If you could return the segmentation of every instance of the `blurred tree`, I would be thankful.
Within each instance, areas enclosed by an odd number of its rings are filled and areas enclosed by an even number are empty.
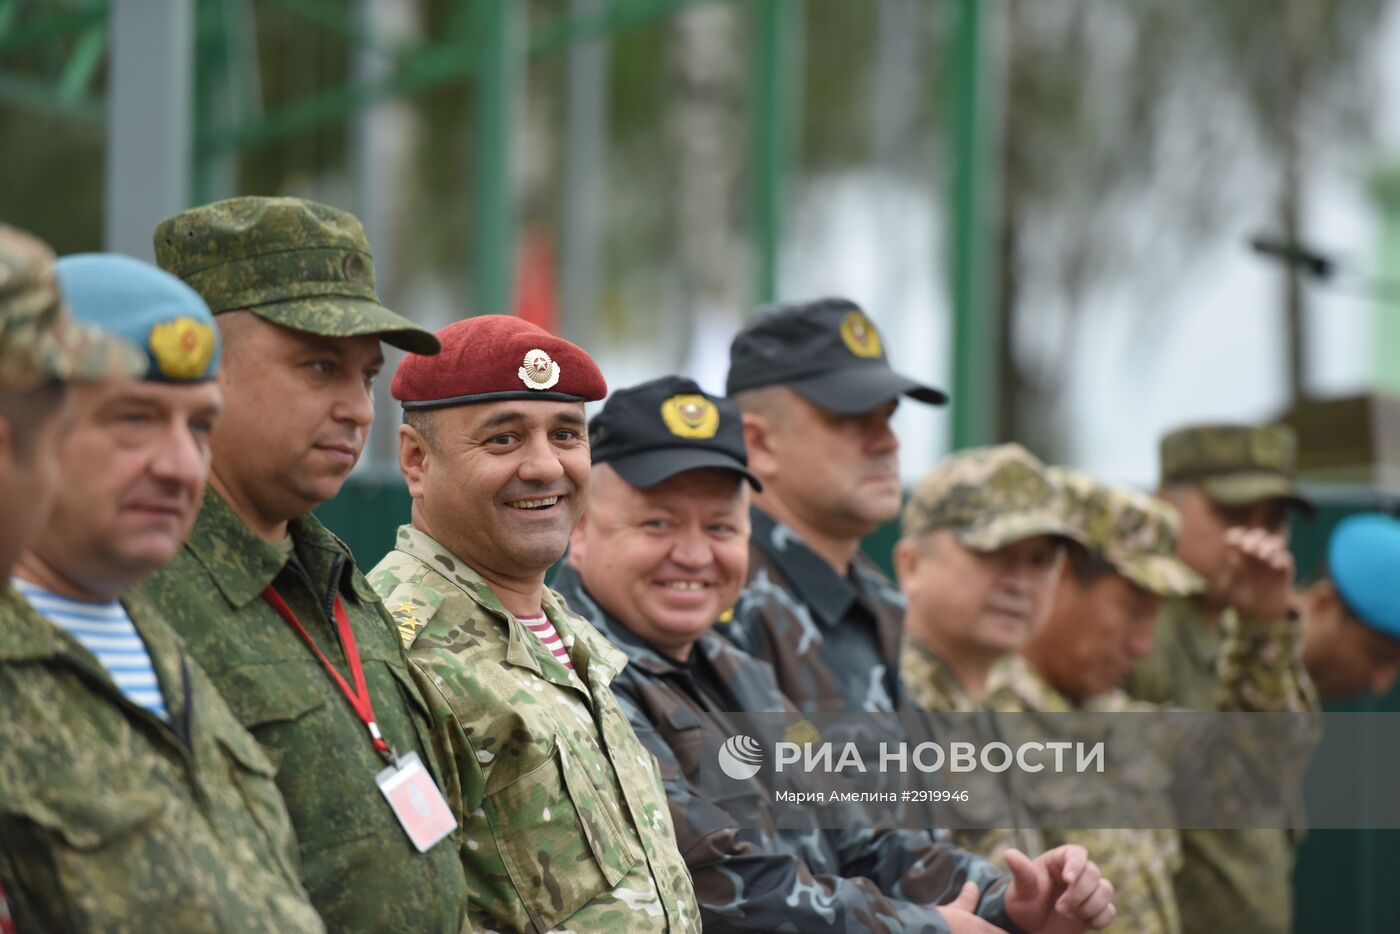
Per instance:
[[[677,308],[663,312],[680,338],[676,366],[681,364],[697,344],[705,341],[707,329],[737,330],[750,299],[742,235],[745,215],[739,208],[745,156],[744,96],[745,74],[740,9],[733,3],[710,3],[677,14],[670,26],[669,82],[671,103],[664,118],[669,164],[675,168],[672,216],[680,297]]]
[[[1305,241],[1306,207],[1321,140],[1331,146],[1364,132],[1369,96],[1362,93],[1371,57],[1367,54],[1388,5],[1385,0],[1277,0],[1222,3],[1194,0],[1197,35],[1205,50],[1227,66],[1233,92],[1239,95],[1276,172],[1274,203],[1278,236],[1290,243]],[[1308,345],[1306,298],[1299,266],[1287,265],[1281,273],[1289,399],[1295,402],[1308,394],[1306,353]]]
[[[1180,275],[1186,261],[1224,217],[1248,201],[1257,182],[1249,168],[1261,161],[1278,172],[1275,203],[1284,236],[1297,237],[1310,172],[1309,145],[1325,133],[1331,146],[1357,136],[1365,99],[1359,84],[1385,0],[1130,0],[1110,5],[1079,0],[1051,4],[1005,0],[1005,106],[998,227],[1001,402],[997,435],[1023,441],[1050,459],[1066,456],[1069,442],[1063,400],[1081,330],[1102,325],[1084,312],[1090,292],[1131,283],[1138,346],[1149,349],[1166,325],[1143,298]],[[1290,386],[1303,389],[1303,295],[1294,276],[1285,291]]]

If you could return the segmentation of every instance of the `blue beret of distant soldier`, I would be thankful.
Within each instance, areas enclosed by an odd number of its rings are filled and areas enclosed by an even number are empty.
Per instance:
[[[1351,516],[1341,522],[1334,530],[1328,546],[1327,564],[1333,583],[1347,607],[1362,623],[1388,637],[1400,640],[1400,591],[1396,588],[1400,577],[1400,520],[1383,514],[1369,513]]]
[[[207,304],[197,292],[176,277],[148,263],[115,254],[77,254],[61,258],[55,265],[60,284],[75,318],[121,337],[145,352],[148,364],[143,379],[171,383],[199,382],[216,378],[220,356],[219,334]]]

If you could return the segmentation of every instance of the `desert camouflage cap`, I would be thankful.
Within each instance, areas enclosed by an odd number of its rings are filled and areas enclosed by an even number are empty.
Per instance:
[[[1295,483],[1296,437],[1292,429],[1283,425],[1263,426],[1215,424],[1183,427],[1165,436],[1161,443],[1161,486],[1188,484],[1199,486],[1213,502],[1228,506],[1242,505],[1269,499],[1283,499],[1307,511],[1313,510],[1311,504],[1300,495]]]
[[[113,335],[75,322],[62,300],[54,268],[55,257],[51,249],[37,238],[10,226],[0,224],[0,391],[25,392],[50,381],[88,381],[114,376],[136,376],[145,371],[145,357],[138,349]]]
[[[1199,592],[1203,586],[1202,580],[1175,555],[1180,520],[1172,507],[1156,498],[1134,490],[1101,483],[1082,471],[1053,466],[1048,472],[1062,493],[1065,516],[1075,528],[1081,545],[1102,557],[1117,571],[1137,586],[1160,596],[1186,596]]]
[[[1046,535],[1077,538],[1077,534],[1064,517],[1058,492],[1043,463],[1019,444],[1003,445],[962,450],[944,459],[925,476],[906,505],[903,517],[903,533],[910,538],[940,529],[952,530],[962,544],[976,551],[989,552],[1024,539]]]
[[[308,200],[282,197],[238,197],[184,211],[159,223],[153,235],[158,265],[179,277],[201,294],[214,314],[245,308],[268,321],[296,330],[331,337],[377,335],[391,345],[419,354],[436,354],[440,346],[433,334],[381,305],[376,292],[372,258],[362,224],[350,213]]]

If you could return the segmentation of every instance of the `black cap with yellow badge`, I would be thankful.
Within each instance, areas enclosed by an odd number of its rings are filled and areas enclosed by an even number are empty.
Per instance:
[[[591,457],[594,464],[607,463],[633,487],[649,488],[685,471],[703,468],[731,470],[743,476],[757,490],[762,486],[748,469],[740,414],[733,402],[705,394],[694,381],[676,376],[666,376],[611,393],[602,409],[590,422]]]
[[[946,394],[891,369],[879,331],[859,307],[847,299],[828,298],[810,302],[777,305],[764,309],[733,339],[726,391],[729,396],[770,385],[786,385],[824,409],[844,416],[868,412],[903,395],[931,404],[945,404]]]

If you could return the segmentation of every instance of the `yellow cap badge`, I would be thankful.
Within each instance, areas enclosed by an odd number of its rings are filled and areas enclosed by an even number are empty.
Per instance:
[[[840,333],[845,344],[855,356],[863,358],[873,358],[881,355],[882,349],[880,338],[874,326],[862,311],[856,310],[846,315],[840,326]]]
[[[160,373],[168,379],[177,380],[195,380],[204,376],[217,344],[212,326],[193,318],[181,316],[173,320],[154,325],[151,329],[148,341],[150,350]]]
[[[550,357],[548,353],[540,349],[532,349],[525,356],[522,366],[518,369],[517,374],[528,390],[549,390],[558,383],[560,376],[560,365]]]
[[[691,439],[708,439],[714,437],[718,429],[720,418],[718,409],[710,400],[699,394],[680,394],[667,399],[661,406],[661,414],[668,429],[676,436]]]

